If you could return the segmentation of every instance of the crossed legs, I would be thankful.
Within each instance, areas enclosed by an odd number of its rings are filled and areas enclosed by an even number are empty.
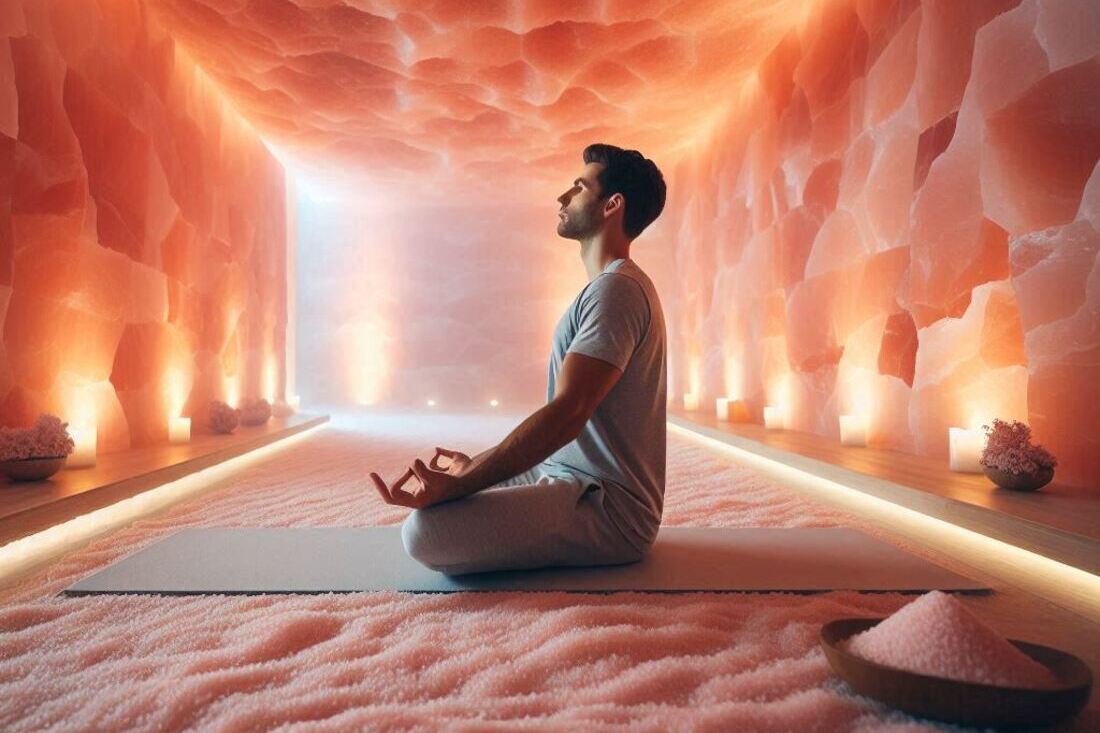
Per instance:
[[[580,479],[542,475],[537,468],[464,498],[411,511],[402,526],[402,540],[407,553],[426,567],[451,575],[498,570],[560,566],[609,565],[636,562],[644,555],[627,542],[608,517],[603,505],[603,486]]]

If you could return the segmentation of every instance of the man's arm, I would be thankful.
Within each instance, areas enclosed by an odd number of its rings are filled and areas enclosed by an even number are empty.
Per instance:
[[[474,493],[529,469],[578,436],[585,423],[565,401],[554,399],[528,417],[496,446],[487,450],[473,458],[470,465],[459,481],[462,497]]]
[[[526,419],[499,444],[473,458],[469,467],[459,479],[460,491],[459,496],[466,496],[524,472],[542,461],[578,436],[596,408],[617,382],[623,372],[617,367],[600,359],[569,351],[566,356],[559,374],[554,398]]]

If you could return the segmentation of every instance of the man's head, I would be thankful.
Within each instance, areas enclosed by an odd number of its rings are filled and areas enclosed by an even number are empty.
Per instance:
[[[581,240],[592,237],[609,227],[616,227],[630,242],[660,215],[665,203],[666,187],[662,174],[654,163],[635,150],[626,150],[610,145],[597,143],[587,146],[583,153],[584,169],[571,188],[556,199],[562,205],[557,234],[566,238]]]

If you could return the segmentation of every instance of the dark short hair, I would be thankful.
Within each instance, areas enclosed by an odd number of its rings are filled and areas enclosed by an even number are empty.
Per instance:
[[[625,235],[632,240],[659,216],[665,204],[666,186],[663,176],[654,162],[646,158],[636,150],[626,150],[609,144],[596,143],[586,146],[583,152],[584,163],[598,163],[604,166],[598,177],[602,197],[606,198],[616,193],[621,193],[625,201],[623,227]]]

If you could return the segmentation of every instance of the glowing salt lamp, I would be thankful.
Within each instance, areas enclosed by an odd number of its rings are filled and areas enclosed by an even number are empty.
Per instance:
[[[95,426],[78,428],[69,427],[69,433],[74,442],[74,450],[68,457],[65,464],[65,468],[81,468],[92,467],[96,464],[97,430]]]
[[[769,430],[780,430],[784,429],[784,416],[782,408],[778,406],[764,406],[764,420],[765,428]]]
[[[867,417],[860,415],[839,415],[840,439],[842,445],[853,446],[866,446],[867,442],[868,422]]]
[[[950,427],[948,432],[949,436],[949,466],[952,471],[967,473],[982,473],[983,469],[980,463],[980,458],[985,446],[985,433],[981,428],[969,430],[959,427]]]
[[[170,444],[180,444],[189,443],[191,436],[191,418],[187,417],[173,417],[169,419],[168,427],[169,429],[169,440]]]
[[[277,366],[274,357],[268,356],[265,363],[264,374],[264,397],[270,403],[275,403],[275,398],[277,375]]]
[[[716,399],[716,413],[718,421],[735,422],[742,422],[747,419],[748,411],[747,404],[742,400],[726,397]]]

